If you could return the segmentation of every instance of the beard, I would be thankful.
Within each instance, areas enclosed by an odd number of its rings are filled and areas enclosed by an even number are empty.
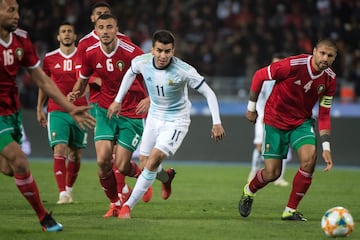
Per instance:
[[[8,32],[14,32],[17,28],[17,26],[11,25],[7,25],[2,27]]]

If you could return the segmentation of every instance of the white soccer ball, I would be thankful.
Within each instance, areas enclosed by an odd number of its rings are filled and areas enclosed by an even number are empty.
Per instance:
[[[321,220],[321,225],[322,229],[327,236],[334,237],[340,237],[349,236],[352,232],[354,228],[354,221],[352,216],[349,211],[345,208],[340,206],[329,209],[329,210],[326,211]]]

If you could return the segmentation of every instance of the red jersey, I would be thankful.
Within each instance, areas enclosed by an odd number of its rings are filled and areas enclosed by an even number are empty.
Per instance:
[[[96,30],[93,30],[82,38],[80,40],[77,47],[77,55],[76,59],[77,65],[76,67],[78,71],[80,70],[81,66],[82,58],[83,58],[87,48],[90,46],[94,45],[95,43],[99,42],[99,38],[95,31]],[[93,78],[97,77],[99,76],[93,75],[89,80],[89,102],[94,103],[96,103],[98,100],[100,88],[97,84],[92,82]],[[131,42],[130,38],[124,34],[118,32],[117,35],[118,38],[124,41]]]
[[[117,43],[114,51],[108,54],[103,51],[101,47],[101,43],[99,42],[88,48],[82,60],[82,66],[80,72],[80,77],[88,80],[93,73],[101,77],[102,81],[98,103],[99,106],[107,109],[114,100],[116,96],[124,75],[131,65],[131,60],[137,56],[143,54],[143,52],[139,47],[134,44],[117,39]],[[144,118],[146,115],[136,115],[136,107],[139,101],[147,97],[147,95],[141,75],[138,75],[128,92],[123,102],[122,106],[121,115],[132,118]]]
[[[53,80],[59,89],[65,96],[72,91],[73,87],[76,82],[76,68],[75,70],[76,48],[71,54],[65,55],[59,48],[46,54],[43,60],[43,69],[46,74]],[[48,112],[57,111],[61,111],[65,112],[65,110],[52,99],[49,97],[47,110]],[[86,97],[81,97],[73,103],[78,106],[82,106],[87,105]]]
[[[336,74],[329,68],[321,72],[316,72],[311,65],[312,56],[303,54],[297,56],[289,57],[274,63],[262,69],[258,70],[254,77],[251,87],[251,91],[259,92],[263,81],[270,79],[276,80],[274,87],[267,101],[265,108],[264,123],[283,130],[290,130],[300,125],[306,120],[312,117],[312,111],[315,104],[319,99],[319,113],[318,118],[319,130],[326,129],[330,129],[330,111],[332,99],[335,93],[336,87]]]
[[[8,42],[4,42],[4,41],[0,39],[0,60],[1,64],[0,69],[0,115],[3,116],[9,115],[17,112],[20,107],[20,102],[18,94],[18,87],[16,83],[16,77],[19,70],[20,66],[31,68],[39,67],[40,63],[39,59],[35,51],[35,49],[31,41],[27,32],[20,29],[16,29],[15,31],[10,33],[10,37]]]

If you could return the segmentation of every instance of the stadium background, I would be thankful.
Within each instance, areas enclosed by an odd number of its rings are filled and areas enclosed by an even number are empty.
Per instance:
[[[318,38],[330,37],[336,41],[339,47],[339,53],[333,68],[337,74],[338,89],[333,118],[334,159],[338,164],[360,165],[356,153],[355,143],[349,140],[352,135],[360,133],[358,122],[360,115],[360,106],[357,101],[360,96],[360,1],[352,0],[296,0],[292,1],[278,0],[240,0],[236,1],[226,0],[217,1],[213,0],[141,0],[137,1],[107,1],[112,5],[113,13],[119,18],[120,31],[130,36],[132,40],[147,52],[151,46],[151,35],[156,29],[165,28],[174,32],[177,39],[176,54],[194,66],[204,75],[217,94],[220,101],[224,124],[227,132],[227,140],[215,146],[209,139],[210,122],[203,98],[190,91],[194,106],[193,113],[193,121],[190,132],[175,159],[226,161],[240,161],[249,162],[252,149],[253,128],[243,117],[251,76],[256,69],[269,63],[273,52],[283,52],[290,55],[302,53],[310,53]],[[28,31],[37,48],[38,53],[42,57],[45,53],[58,47],[55,36],[58,24],[67,20],[75,24],[79,39],[93,28],[90,22],[90,5],[95,1],[83,0],[40,0],[36,1],[26,0],[19,0],[21,20],[20,27]],[[18,82],[21,99],[24,109],[24,126],[32,143],[32,157],[51,157],[51,152],[46,139],[46,131],[38,126],[35,119],[35,110],[37,95],[37,87],[25,72],[19,75]],[[85,150],[85,157],[95,157],[90,133],[88,149]]]

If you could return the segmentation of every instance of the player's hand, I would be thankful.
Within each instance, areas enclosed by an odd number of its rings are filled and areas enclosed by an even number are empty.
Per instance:
[[[120,116],[121,108],[121,103],[118,103],[114,101],[109,107],[108,109],[107,116],[110,120],[115,113],[118,118]]]
[[[42,111],[37,111],[37,121],[39,122],[40,126],[45,127],[47,126],[47,119],[45,113]]]
[[[73,92],[69,92],[66,97],[67,97],[68,101],[73,102],[78,98],[80,91],[77,91]]]
[[[326,166],[324,170],[322,171],[330,171],[333,165],[332,158],[330,151],[325,150],[325,151],[322,152],[322,156],[326,164]]]
[[[90,128],[94,128],[96,122],[95,118],[90,115],[88,111],[93,106],[77,106],[70,112],[69,113],[79,125],[82,129]]]
[[[146,114],[148,112],[150,105],[150,98],[148,97],[143,99],[138,103],[138,105],[136,107],[136,113],[137,115]]]
[[[256,123],[256,118],[257,120],[258,115],[257,111],[254,112],[248,111],[246,113],[246,118],[251,122],[254,124]]]
[[[220,124],[214,124],[211,131],[211,138],[215,140],[217,142],[223,139],[225,135],[225,132],[223,126]]]

